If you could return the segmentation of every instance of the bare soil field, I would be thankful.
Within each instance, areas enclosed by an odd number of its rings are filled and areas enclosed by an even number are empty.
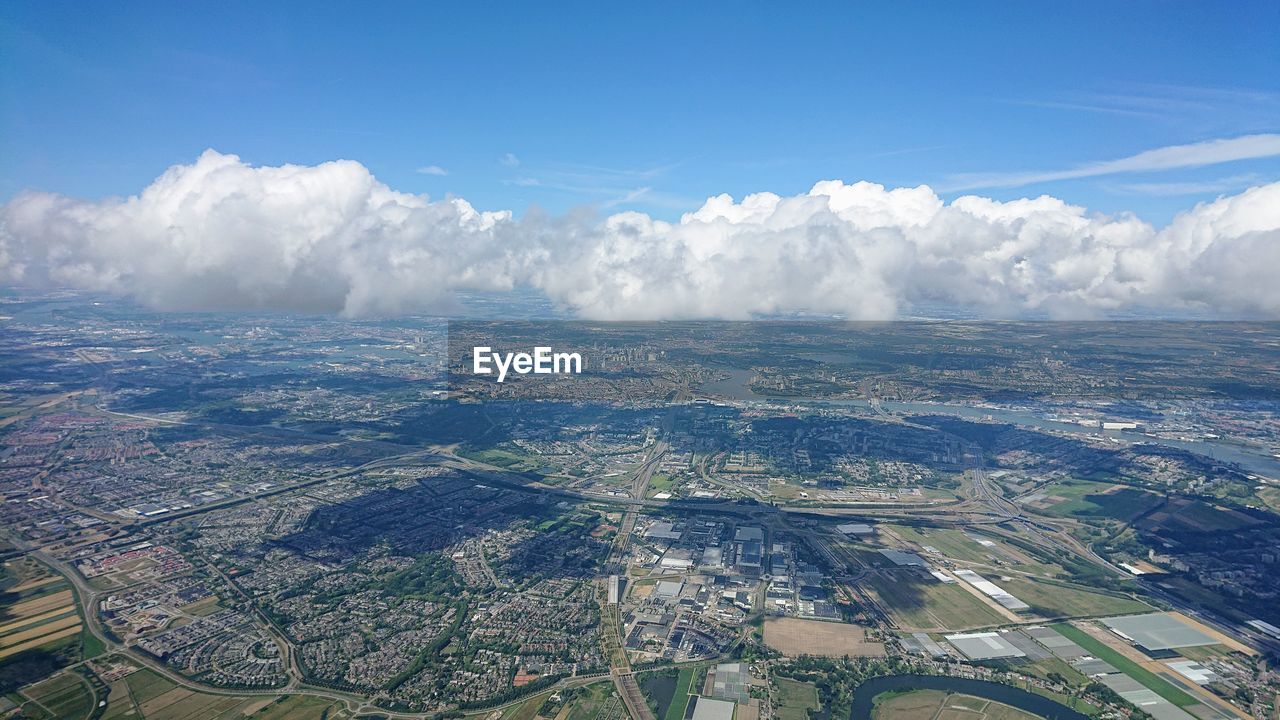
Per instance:
[[[885,655],[883,643],[866,640],[864,628],[852,624],[790,618],[767,618],[764,624],[765,643],[788,656],[813,655],[832,657],[852,656],[871,657],[880,657]]]

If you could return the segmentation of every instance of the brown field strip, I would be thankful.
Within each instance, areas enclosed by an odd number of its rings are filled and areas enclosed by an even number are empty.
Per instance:
[[[73,615],[63,619],[48,623],[0,638],[0,648],[5,648],[67,628],[73,626],[77,626],[81,623],[78,615]]]
[[[80,627],[78,622],[76,626],[17,645],[0,650],[0,659],[13,655],[31,648],[38,647],[46,643],[72,636],[80,633]]]
[[[55,575],[26,582],[9,589],[8,592],[19,593],[61,581],[64,579]]]
[[[0,637],[10,634],[17,629],[31,624],[48,620],[73,610],[72,606],[67,606],[50,610],[37,616],[12,621],[0,626]]]
[[[64,606],[69,607],[75,605],[72,593],[69,589],[48,595],[17,603],[7,611],[17,618],[22,619],[35,616],[57,607]]]

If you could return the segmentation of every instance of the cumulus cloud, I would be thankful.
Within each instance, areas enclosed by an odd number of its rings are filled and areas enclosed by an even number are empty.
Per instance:
[[[923,303],[954,305],[988,316],[1009,317],[1032,313],[1074,318],[1123,309],[1196,310],[1280,317],[1280,288],[1269,275],[1280,265],[1280,183],[1263,185],[1189,209],[1161,230],[1130,215],[1103,216],[1048,196],[1005,202],[969,195],[946,204],[928,187],[890,189],[868,182],[819,181],[806,195],[716,196],[672,223],[634,212],[556,217],[478,211],[465,201],[397,192],[378,181],[359,162],[337,161],[314,166],[251,167],[234,156],[208,151],[192,164],[172,167],[136,197],[89,202],[48,193],[23,193],[0,210],[0,277],[26,284],[50,284],[126,294],[161,309],[263,308],[363,315],[449,311],[457,290],[499,291],[530,285],[579,316],[597,319],[742,318],[802,311],[839,314],[854,319],[892,319]]]

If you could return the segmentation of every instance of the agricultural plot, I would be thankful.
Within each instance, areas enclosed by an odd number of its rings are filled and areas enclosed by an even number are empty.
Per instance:
[[[816,688],[813,683],[803,682],[777,676],[774,681],[776,686],[773,702],[777,717],[781,720],[808,720],[808,709],[819,709],[819,700]]]
[[[914,543],[922,548],[932,548],[946,557],[968,562],[991,563],[990,556],[1002,557],[1002,553],[995,548],[982,545],[962,531],[953,529],[917,528],[901,526],[893,526],[892,531],[903,539]]]
[[[1127,486],[1079,480],[1064,480],[1047,487],[1043,492],[1043,497],[1024,503],[1027,507],[1045,514],[1061,517],[1094,518],[1106,518],[1123,521],[1127,521],[1158,506],[1164,500],[1156,494]]]
[[[834,657],[852,656],[871,657],[882,657],[885,653],[883,643],[866,640],[864,628],[853,624],[771,617],[764,621],[764,635],[766,644],[788,656],[815,655]]]
[[[1262,524],[1262,521],[1236,510],[1212,505],[1201,501],[1188,498],[1173,498],[1159,510],[1142,519],[1138,526],[1153,532],[1175,533],[1180,532],[1208,533],[1217,532],[1231,532]]]
[[[938,554],[957,561],[992,566],[1010,566],[1029,572],[1052,576],[1063,572],[1062,568],[1047,558],[1038,557],[1021,548],[1015,546],[996,536],[948,528],[919,528],[893,525],[892,532],[902,539],[916,544],[924,555]]]
[[[1118,597],[1098,592],[1079,586],[1037,581],[1020,577],[1014,577],[1007,580],[1001,579],[996,582],[1010,593],[1032,606],[1035,611],[1047,617],[1082,617],[1145,612],[1151,610],[1150,606],[1127,597]]]
[[[196,692],[182,688],[150,670],[143,669],[130,674],[112,684],[103,720],[210,720],[214,718],[241,718],[258,711],[283,705],[287,708],[302,700],[313,700],[302,696],[270,697],[243,697],[215,695]],[[320,715],[306,713],[313,708],[309,706],[301,711],[283,714],[253,715],[253,717],[290,718],[299,720]],[[324,700],[326,706],[333,703]]]
[[[253,713],[252,720],[308,720],[312,718],[325,718],[332,720],[346,715],[342,711],[344,703],[320,697],[300,695],[291,695],[279,698],[266,707]],[[211,716],[206,713],[203,717],[235,717],[230,714]]]
[[[860,582],[863,588],[869,590],[901,629],[932,631],[966,630],[1007,623],[1007,619],[956,583],[944,584],[931,579],[926,580],[911,574],[899,572],[891,574],[870,574]]]
[[[79,640],[82,627],[71,588],[65,580],[31,558],[5,562],[3,592],[0,596],[0,661],[31,651],[48,652],[74,644],[78,660]]]
[[[94,705],[94,696],[87,682],[79,676],[70,672],[65,672],[29,688],[20,693],[32,702],[23,705],[24,711],[27,715],[38,717],[46,716],[56,718],[83,718],[88,716]]]

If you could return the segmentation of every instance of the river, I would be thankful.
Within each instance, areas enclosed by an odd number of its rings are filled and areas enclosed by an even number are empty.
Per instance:
[[[873,678],[856,687],[849,720],[872,720],[874,707],[874,698],[884,692],[927,689],[970,695],[999,702],[1049,720],[1088,720],[1088,716],[1050,699],[1012,686],[980,680],[942,676],[908,675],[892,675]]]
[[[1244,471],[1280,480],[1280,459],[1250,451],[1238,445],[1210,440],[1185,440],[1153,437],[1137,432],[1086,427],[1076,424],[1048,419],[1028,410],[934,403],[881,401],[879,405],[884,411],[901,415],[947,415],[980,421],[989,420],[1025,427],[1084,435],[1103,436],[1132,443],[1144,443],[1180,449],[1209,457],[1216,461],[1236,464]],[[749,383],[753,374],[750,370],[728,369],[729,377],[706,385],[701,389],[743,402],[777,402],[789,404],[825,405],[873,409],[873,405],[865,400],[854,399],[776,398],[757,394],[750,389]]]

